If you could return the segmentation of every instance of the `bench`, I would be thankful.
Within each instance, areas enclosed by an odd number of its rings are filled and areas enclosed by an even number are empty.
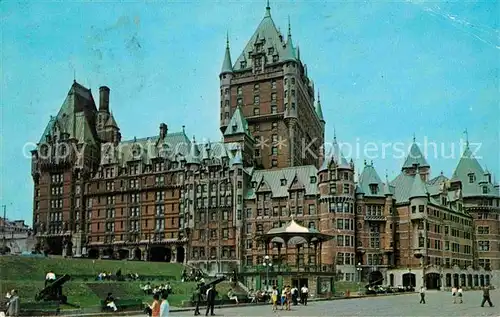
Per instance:
[[[144,306],[142,300],[138,299],[115,299],[115,304],[118,309],[118,311],[134,311],[143,310]],[[105,301],[101,299],[100,304],[102,311],[112,311],[110,308],[105,305]]]
[[[60,303],[57,301],[44,301],[40,302],[24,302],[20,304],[20,316],[47,316],[58,315],[60,312]]]

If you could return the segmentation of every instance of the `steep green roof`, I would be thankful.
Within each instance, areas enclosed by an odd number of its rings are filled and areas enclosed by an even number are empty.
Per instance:
[[[221,70],[221,74],[227,73],[231,73],[233,72],[233,68],[232,66],[230,50],[229,45],[229,39],[227,39],[226,45],[225,54]]]
[[[414,166],[414,165],[418,165],[420,167],[430,167],[420,149],[416,143],[414,142],[411,147],[407,157],[403,165],[403,168],[410,168]]]
[[[304,185],[305,193],[307,195],[318,195],[317,178],[317,168],[311,165],[293,167],[269,170],[249,170],[251,174],[251,182],[256,182],[258,187],[263,180],[268,185],[272,192],[272,196],[275,198],[280,197],[289,197],[289,193],[288,190],[295,179]],[[248,188],[246,195],[246,199],[255,199],[255,192],[259,189],[257,188]]]
[[[40,139],[39,143],[44,143],[48,135],[51,135],[57,131],[63,133],[69,134],[69,137],[77,139],[79,143],[89,142],[95,145],[95,132],[87,120],[84,112],[96,112],[97,110],[90,90],[74,81],[58,113],[55,117],[51,117]]]
[[[264,17],[260,23],[233,66],[233,70],[237,71],[247,69],[252,67],[250,56],[254,53],[255,45],[258,44],[263,44],[262,50],[267,56],[267,61],[274,61],[273,56],[277,56],[277,62],[283,62],[285,56],[292,56],[296,59],[293,45],[286,46],[271,16],[269,6],[268,6]],[[289,53],[285,53],[286,49],[292,50],[293,54]],[[242,67],[241,62],[246,61],[246,67]]]
[[[499,196],[498,188],[497,190],[494,185],[485,178],[486,173],[472,153],[468,145],[465,150],[453,174],[453,178],[461,180],[462,186],[462,193],[464,197],[483,196]],[[482,192],[486,187],[486,193]]]
[[[244,116],[242,111],[240,107],[238,106],[235,110],[224,133],[224,136],[230,136],[240,134],[245,134],[251,137],[252,137],[248,127],[248,123]]]
[[[414,177],[412,186],[410,190],[409,197],[410,199],[415,198],[427,197],[428,190],[427,189],[419,174],[417,173]]]
[[[358,193],[364,193],[368,197],[384,197],[384,184],[380,178],[372,164],[366,164],[359,178],[358,185],[360,192]],[[370,185],[376,185],[376,192],[372,193]]]
[[[321,122],[325,122],[323,115],[322,107],[321,104],[319,90],[318,92],[318,99],[316,107],[316,113]]]
[[[193,137],[191,144],[189,153],[186,156],[186,164],[201,164],[200,155],[194,136]]]

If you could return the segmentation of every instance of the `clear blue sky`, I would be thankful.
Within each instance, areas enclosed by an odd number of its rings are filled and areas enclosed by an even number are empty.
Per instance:
[[[23,157],[24,143],[38,141],[50,116],[56,114],[72,83],[74,71],[79,82],[92,88],[96,100],[99,85],[111,87],[111,107],[125,139],[157,134],[160,121],[167,123],[170,131],[179,131],[184,124],[189,135],[219,140],[219,73],[224,52],[226,32],[229,32],[233,62],[265,14],[265,1],[142,3],[91,3],[21,2],[1,1],[1,81],[1,181],[0,204],[7,204],[8,217],[32,220],[32,184],[29,159]],[[498,1],[462,2],[397,2],[271,1],[272,17],[285,33],[290,14],[294,43],[300,45],[302,59],[308,66],[309,73],[320,90],[324,114],[327,122],[327,138],[332,140],[334,128],[340,142],[359,143],[362,149],[367,142],[375,142],[380,149],[382,142],[403,142],[408,148],[415,133],[417,141],[443,142],[448,150],[453,142],[457,144],[453,158],[428,157],[434,176],[441,171],[450,176],[458,161],[461,150],[457,147],[467,127],[471,142],[480,142],[481,163],[500,179],[500,154],[499,62],[500,58],[499,19],[500,6]],[[374,165],[382,178],[387,171],[391,179],[399,172],[403,159],[388,150],[385,157],[374,158]],[[363,153],[356,158],[357,169],[362,168]]]

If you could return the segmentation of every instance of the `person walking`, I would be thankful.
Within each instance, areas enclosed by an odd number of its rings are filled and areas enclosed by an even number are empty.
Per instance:
[[[167,292],[163,292],[161,295],[162,301],[160,307],[160,313],[159,317],[168,317],[169,315],[169,304],[168,299],[167,301],[168,296]]]
[[[207,291],[206,295],[207,305],[206,311],[206,315],[207,317],[210,311],[211,316],[214,316],[214,309],[215,301],[217,294],[217,292],[215,288],[215,285],[212,285]]]
[[[306,285],[304,285],[301,289],[301,301],[303,305],[307,306],[308,294],[309,291]]]
[[[453,287],[451,293],[452,291],[453,303],[454,304],[456,304],[456,302],[457,288],[455,287]]]
[[[199,308],[200,305],[202,301],[202,289],[204,285],[203,283],[199,283],[195,291],[194,298],[195,296],[196,305],[194,313],[194,316],[200,315],[201,314]]]
[[[159,300],[160,298],[158,293],[153,295],[153,303],[150,305],[148,305],[151,312],[151,317],[159,317],[160,315],[160,306],[161,304]]]
[[[490,288],[489,284],[486,284],[483,288],[483,299],[481,305],[481,307],[484,307],[484,305],[487,301],[490,307],[494,307],[490,298],[490,292],[489,294]]]
[[[272,307],[272,312],[277,311],[277,305],[278,295],[279,293],[276,287],[277,286],[273,286],[272,295],[271,293]]]
[[[419,293],[420,293],[420,302],[418,303],[422,304],[426,304],[425,299],[425,290],[424,286],[421,286]]]
[[[457,293],[459,300],[459,304],[462,304],[463,302],[463,291],[462,286],[459,286],[458,291],[457,289]]]
[[[16,290],[12,290],[11,292],[11,296],[8,303],[7,304],[7,308],[6,315],[9,316],[19,316],[19,309],[20,311],[19,302],[19,298]]]

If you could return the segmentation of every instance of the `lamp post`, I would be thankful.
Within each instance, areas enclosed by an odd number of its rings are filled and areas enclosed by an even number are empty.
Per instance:
[[[264,258],[264,262],[263,265],[265,266],[266,270],[266,293],[269,289],[269,270],[272,266],[272,263],[270,258],[267,254]]]
[[[358,273],[357,276],[358,274],[358,282],[361,282],[361,270],[362,272],[361,262],[358,262],[356,269]]]

